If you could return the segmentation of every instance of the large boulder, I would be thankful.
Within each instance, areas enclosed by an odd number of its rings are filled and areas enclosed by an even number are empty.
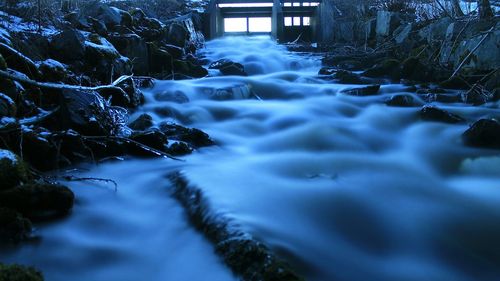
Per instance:
[[[78,30],[70,28],[65,28],[65,29],[52,37],[50,43],[51,53],[53,57],[63,62],[68,63],[74,62],[76,60],[82,60],[84,57],[86,48],[85,41],[85,37]]]
[[[118,51],[122,55],[128,57],[132,62],[135,75],[148,75],[149,71],[149,59],[148,48],[146,42],[139,36],[135,34],[115,34],[110,35],[109,39],[113,45]]]
[[[189,38],[189,34],[188,31],[185,26],[181,23],[177,22],[172,22],[168,27],[167,39],[170,44],[183,48],[186,46],[186,42]]]
[[[31,59],[25,56],[21,53],[9,46],[3,43],[0,43],[0,52],[5,60],[9,68],[14,69],[18,71],[23,73],[29,77],[33,79],[37,79],[40,75],[40,74],[36,65]]]
[[[391,35],[396,28],[398,27],[401,22],[401,18],[399,13],[392,12],[386,11],[378,11],[377,14],[376,35],[379,36],[383,37]]]
[[[465,120],[461,117],[455,114],[451,113],[447,111],[434,106],[425,106],[420,110],[419,114],[421,119],[425,121],[430,121],[448,123],[452,124],[464,122]]]
[[[462,138],[465,144],[469,146],[481,147],[486,148],[500,148],[500,124],[497,120],[491,119],[480,119],[471,126],[468,130],[463,133]]]
[[[12,188],[20,184],[27,182],[29,178],[29,172],[28,168],[24,162],[15,154],[8,150],[0,149],[0,191]]]
[[[63,64],[55,60],[51,59],[47,59],[39,63],[39,69],[41,73],[41,80],[51,82],[55,82],[64,81],[69,75],[69,73],[66,66]]]
[[[152,43],[147,43],[148,48],[149,60],[148,58],[149,64],[149,72],[155,74],[159,74],[170,75],[173,69],[173,59],[171,55],[167,50],[162,47],[160,47],[156,44],[151,42]]]

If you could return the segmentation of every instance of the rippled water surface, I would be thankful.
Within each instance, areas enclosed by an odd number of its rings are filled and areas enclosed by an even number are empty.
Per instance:
[[[165,174],[180,169],[205,192],[217,212],[224,213],[288,261],[310,281],[414,280],[499,280],[500,272],[500,151],[465,147],[459,138],[472,122],[485,117],[500,117],[498,103],[475,107],[458,104],[438,105],[467,119],[467,123],[455,125],[421,121],[418,116],[419,107],[407,108],[388,107],[383,102],[392,95],[406,91],[403,85],[383,85],[379,96],[357,97],[343,95],[338,91],[354,85],[340,85],[318,79],[319,58],[304,54],[293,54],[266,38],[226,38],[209,42],[202,53],[210,62],[224,57],[242,63],[251,77],[219,76],[215,69],[210,78],[180,81],[159,81],[154,88],[146,91],[146,105],[133,116],[146,112],[152,115],[156,123],[167,120],[202,129],[214,138],[218,145],[198,151],[179,162],[168,160],[135,160],[94,166],[80,176],[110,177],[119,183],[118,191],[103,183],[71,183],[78,199],[73,215],[62,222],[40,226],[41,241],[7,252],[6,260],[36,264],[53,280],[126,280],[236,280],[213,253],[212,246],[189,226],[181,208],[169,195]]]

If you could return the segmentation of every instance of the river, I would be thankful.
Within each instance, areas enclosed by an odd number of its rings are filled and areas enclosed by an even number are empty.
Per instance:
[[[199,150],[179,161],[167,159],[132,159],[79,167],[78,176],[110,178],[118,182],[118,188],[103,182],[68,182],[78,198],[72,215],[61,221],[39,225],[36,233],[40,239],[0,253],[1,261],[35,265],[43,271],[48,281],[161,280],[238,280],[214,253],[212,245],[189,225],[181,205],[170,195],[167,174],[180,169],[189,181],[203,190],[215,211],[232,219],[244,230],[266,244],[308,280],[317,281],[410,281],[433,280],[453,281],[498,280],[500,270],[500,151],[465,147],[459,138],[472,122],[485,117],[500,117],[497,103],[479,107],[460,104],[437,104],[442,108],[465,117],[467,123],[454,125],[420,121],[418,114],[420,107],[388,107],[383,101],[396,93],[405,93],[405,86],[397,84],[382,85],[380,96],[359,97],[340,94],[340,90],[354,86],[335,84],[318,78],[317,73],[321,66],[320,58],[310,54],[291,53],[266,37],[230,37],[210,41],[200,53],[209,61],[225,58],[242,63],[250,77],[218,76],[194,80],[158,81],[154,88],[145,90],[146,104],[131,119],[143,113],[151,114],[155,122],[172,121],[205,130],[218,145]]]

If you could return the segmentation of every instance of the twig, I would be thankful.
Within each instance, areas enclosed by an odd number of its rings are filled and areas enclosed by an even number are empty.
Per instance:
[[[87,140],[102,140],[111,139],[123,141],[130,144],[133,144],[140,148],[144,150],[152,153],[158,156],[166,157],[167,158],[178,161],[184,161],[184,160],[174,157],[173,156],[169,154],[151,147],[138,142],[128,138],[115,136],[82,136],[82,139]]]
[[[495,26],[494,26],[490,28],[479,42],[468,54],[462,61],[449,79],[453,78],[461,69],[466,62],[470,57],[480,46],[485,40],[488,36],[493,30]]]
[[[118,188],[118,185],[115,180],[102,178],[88,177],[78,177],[70,175],[68,176],[60,176],[59,178],[63,179],[67,181],[99,181],[108,183],[112,183],[114,186],[114,191],[116,192]]]

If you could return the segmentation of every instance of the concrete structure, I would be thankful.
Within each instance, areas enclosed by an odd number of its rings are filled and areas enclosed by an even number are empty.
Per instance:
[[[207,23],[206,32],[207,37],[211,39],[223,36],[227,34],[269,34],[281,42],[287,42],[292,41],[300,36],[300,40],[311,41],[317,41],[318,28],[321,26],[318,12],[321,8],[322,4],[321,0],[211,0],[208,7],[205,17]],[[244,25],[246,20],[246,28],[239,29],[229,25]],[[271,25],[265,28],[261,24]],[[326,3],[331,1],[325,0]]]

